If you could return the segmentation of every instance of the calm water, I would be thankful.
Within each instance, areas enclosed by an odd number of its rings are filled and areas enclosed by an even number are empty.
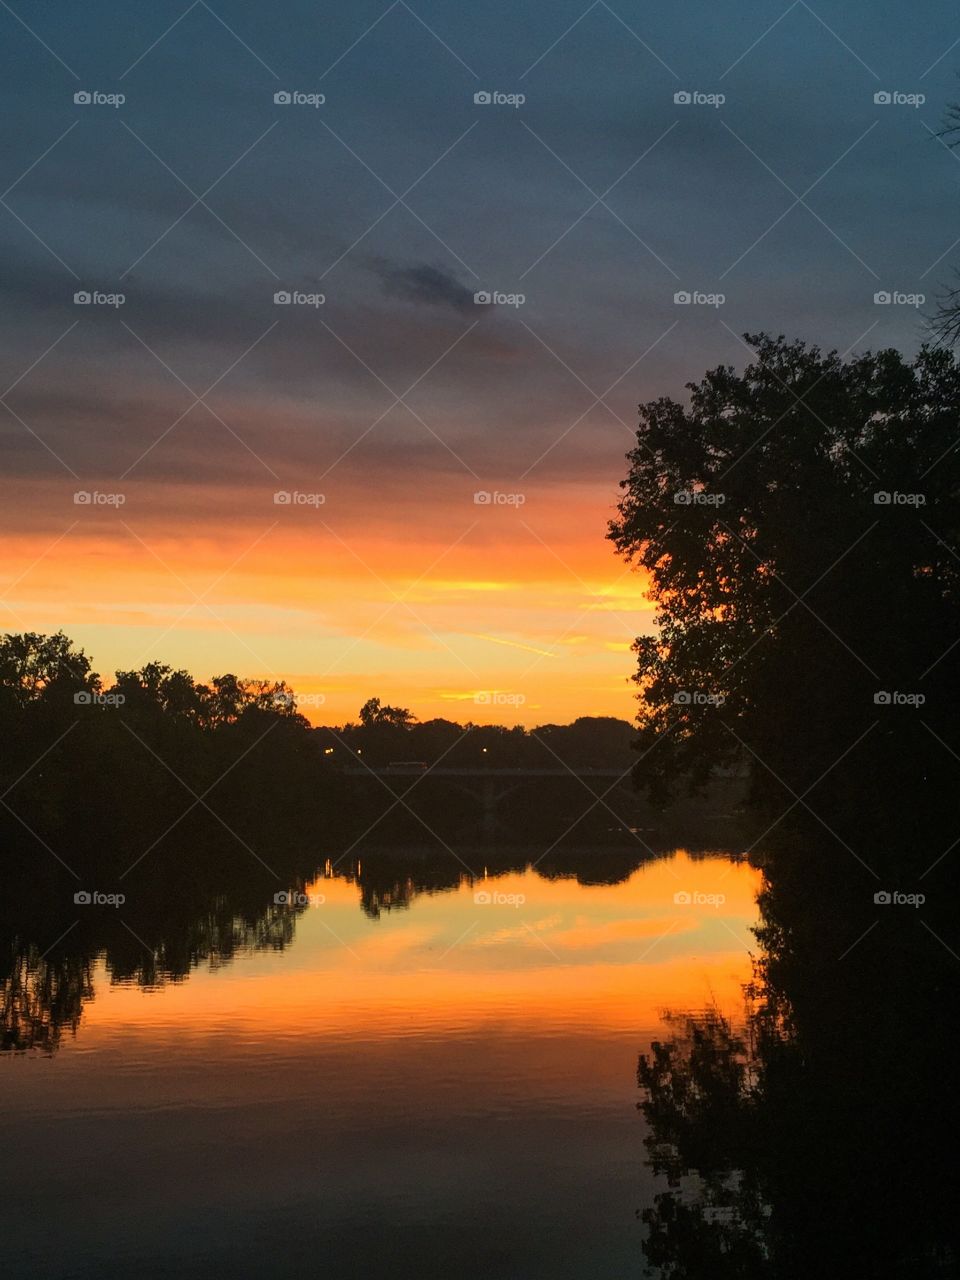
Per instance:
[[[714,1007],[735,1018],[741,1015],[759,873],[720,854],[694,858],[680,851],[632,870],[621,883],[584,884],[527,870],[435,892],[410,892],[417,872],[399,862],[399,889],[362,911],[360,885],[351,878],[321,877],[307,887],[314,904],[289,914],[284,947],[241,947],[226,964],[204,960],[179,981],[116,980],[101,954],[75,1032],[66,1028],[55,1051],[0,1054],[4,1158],[0,1218],[5,1275],[46,1277],[299,1276],[631,1277],[644,1275],[639,1211],[651,1205],[655,1188],[644,1160],[645,1123],[637,1110],[637,1059],[663,1031],[662,1012]],[[675,902],[677,892],[718,896],[723,901]]]

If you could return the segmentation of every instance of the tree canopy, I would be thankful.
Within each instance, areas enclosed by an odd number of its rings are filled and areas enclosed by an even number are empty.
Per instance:
[[[912,361],[892,349],[847,358],[793,340],[746,334],[753,358],[742,373],[722,365],[689,386],[688,404],[666,397],[644,404],[619,507],[608,533],[620,553],[647,572],[658,634],[637,638],[640,740],[639,780],[661,799],[671,796],[681,776],[701,784],[716,765],[750,761],[756,800],[818,786],[820,797],[837,781],[831,766],[849,748],[843,776],[860,796],[884,766],[900,779],[914,757],[930,761],[932,732],[948,733],[957,681],[960,626],[957,441],[960,436],[960,366],[952,352],[924,347]],[[933,775],[955,763],[940,749]]]

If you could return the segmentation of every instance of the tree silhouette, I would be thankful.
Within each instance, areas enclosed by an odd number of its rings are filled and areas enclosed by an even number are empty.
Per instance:
[[[82,650],[75,649],[71,641],[62,631],[50,636],[33,633],[13,634],[0,636],[0,696],[8,709],[14,706],[21,710],[30,704],[51,703],[79,691],[92,691],[100,688],[99,676],[92,671],[90,661]]]
[[[911,363],[892,349],[845,359],[798,342],[746,335],[756,355],[742,374],[721,366],[690,386],[689,406],[665,397],[642,406],[637,441],[610,536],[619,552],[648,572],[658,634],[637,639],[641,761],[636,776],[661,802],[673,795],[680,777],[701,786],[715,766],[747,760],[752,766],[754,800],[776,804],[814,784],[861,734],[871,735],[817,793],[821,804],[842,806],[845,785],[852,810],[889,769],[936,808],[950,762],[946,750],[931,768],[931,740],[913,706],[878,713],[877,699],[898,690],[924,693],[923,717],[938,734],[950,736],[960,651],[950,648],[960,631],[960,585],[957,424],[960,413],[960,366],[950,352],[924,348]]]
[[[209,685],[197,682],[186,672],[153,660],[138,670],[120,671],[107,689],[87,658],[62,632],[49,637],[30,633],[0,637],[0,790],[6,795],[0,810],[0,833],[15,847],[25,843],[35,850],[66,843],[98,849],[103,869],[124,845],[146,849],[189,810],[195,820],[213,814],[237,829],[241,839],[277,843],[298,833],[316,839],[321,820],[334,823],[333,774],[306,719],[296,710],[296,696],[283,681],[245,680],[231,673],[214,677]],[[207,797],[203,805],[191,804],[199,796]]]
[[[366,727],[384,725],[403,729],[409,727],[415,719],[408,709],[395,707],[383,704],[379,698],[374,697],[367,700],[361,708],[359,714],[361,724]]]

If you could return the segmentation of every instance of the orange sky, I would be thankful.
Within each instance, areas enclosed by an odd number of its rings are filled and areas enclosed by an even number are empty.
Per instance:
[[[398,522],[395,496],[388,521],[334,491],[320,507],[274,505],[272,485],[220,490],[128,482],[120,508],[75,505],[76,484],[67,477],[60,486],[38,485],[24,532],[3,538],[5,575],[0,582],[4,629],[51,631],[61,627],[87,650],[102,676],[155,659],[186,668],[202,680],[228,669],[248,677],[284,678],[309,699],[303,710],[316,723],[350,720],[370,695],[408,706],[423,720],[435,716],[485,723],[563,722],[585,713],[633,718],[631,639],[652,624],[641,578],[618,560],[604,534],[617,494],[595,486],[527,487],[522,506],[475,505],[472,481],[459,478],[409,498],[408,518]],[[475,700],[478,693],[510,694],[508,701]]]

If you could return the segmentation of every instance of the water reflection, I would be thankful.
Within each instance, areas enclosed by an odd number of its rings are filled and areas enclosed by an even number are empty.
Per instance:
[[[163,854],[119,903],[75,903],[73,884],[64,880],[39,891],[26,889],[27,873],[7,879],[0,905],[0,1044],[5,1050],[55,1052],[65,1034],[76,1034],[85,1010],[105,982],[154,991],[182,982],[198,967],[215,970],[242,954],[282,952],[292,943],[305,915],[323,903],[313,930],[345,959],[360,950],[386,954],[409,936],[398,932],[375,940],[358,929],[352,915],[373,923],[406,911],[419,900],[451,894],[460,904],[444,913],[444,930],[424,945],[426,959],[456,945],[468,951],[490,936],[497,942],[514,935],[561,961],[557,952],[586,951],[591,939],[638,944],[666,929],[689,929],[695,914],[678,912],[672,895],[685,882],[672,865],[651,897],[651,881],[644,882],[640,914],[652,920],[591,922],[552,914],[549,885],[567,882],[583,887],[623,885],[641,868],[658,862],[653,852],[605,848],[556,851],[534,861],[526,850],[485,848],[457,853],[438,848],[370,849],[361,856],[318,858],[315,854],[294,852],[271,858],[283,880],[252,863],[234,863],[228,875],[217,855],[197,860],[195,849]],[[702,850],[683,854],[685,862],[709,864],[718,855]],[[740,895],[735,909],[742,915],[751,911],[750,899]],[[465,944],[457,936],[462,927],[471,935]],[[529,909],[510,911],[530,898]],[[627,904],[618,899],[615,910],[621,914]]]
[[[91,911],[41,960],[43,931],[54,938],[81,913],[37,899],[23,905],[9,954],[26,956],[29,967],[3,973],[21,1003],[12,1040],[35,1051],[0,1054],[0,1116],[7,1158],[0,1166],[0,1233],[9,1274],[95,1277],[249,1275],[279,1280],[298,1275],[560,1279],[639,1275],[641,1226],[634,1212],[642,1133],[634,1096],[637,1043],[648,1044],[663,1005],[714,1000],[733,1010],[750,971],[746,953],[759,873],[720,855],[681,853],[606,866],[589,850],[532,871],[529,853],[487,851],[472,877],[450,854],[367,852],[360,863],[298,873],[293,857],[281,870],[315,905],[275,905],[268,875],[214,890],[191,871],[193,895],[168,888],[166,914],[155,919],[133,891],[122,908]],[[76,963],[87,983],[67,1011],[47,1001],[41,1035],[26,1014],[26,992],[36,1008]],[[38,1233],[29,1206],[42,1201],[57,1187],[57,1231]],[[725,901],[694,906],[695,892]]]
[[[22,945],[15,939],[8,943],[0,972],[0,994],[2,998],[2,1029],[0,1033],[0,1048],[7,1050],[37,1049],[50,1053],[58,1046],[64,1029],[76,1033],[84,1003],[94,998],[90,959],[81,955],[64,955],[51,962],[39,954],[35,945]]]
[[[955,1040],[958,946],[942,882],[922,909],[874,904],[873,885],[856,865],[843,871],[832,850],[805,848],[802,856],[767,855],[762,870],[717,851],[673,851],[658,857],[598,849],[566,850],[531,867],[529,853],[485,848],[469,870],[447,851],[374,849],[342,862],[293,851],[275,868],[304,902],[275,903],[276,881],[254,864],[229,876],[187,851],[159,863],[122,907],[74,907],[71,893],[6,894],[0,907],[6,1140],[16,1155],[0,1196],[10,1216],[11,1257],[34,1260],[36,1274],[68,1274],[77,1249],[90,1275],[185,1274],[199,1205],[210,1203],[218,1257],[266,1276],[296,1274],[289,1256],[277,1262],[274,1239],[297,1228],[299,1273],[310,1266],[310,1244],[331,1259],[331,1274],[382,1274],[384,1237],[363,1238],[360,1223],[370,1206],[402,1236],[408,1266],[439,1276],[441,1259],[460,1274],[540,1277],[649,1274],[664,1280],[778,1280],[813,1275],[931,1278],[956,1274],[955,1162],[958,1110],[949,1069]],[[81,1183],[95,1165],[101,1201],[112,1204],[145,1159],[165,1185],[167,1224],[151,1222],[147,1205],[126,1204],[125,1252],[114,1266],[79,1214],[64,1229],[71,1248],[29,1237],[15,1207],[29,1191],[49,1184],[54,1150]],[[642,1125],[631,1110],[638,1048]],[[83,1210],[105,1231],[102,1207]],[[484,1205],[482,1230],[468,1214]],[[397,1168],[417,1170],[398,1186]]]
[[[926,1278],[958,1275],[957,1165],[958,1099],[951,1070],[957,1034],[958,955],[952,907],[929,882],[923,907],[873,901],[874,887],[860,871],[838,862],[835,850],[805,849],[803,860],[783,851],[770,860],[761,897],[760,949],[744,1015],[736,1017],[716,1009],[671,1014],[663,1034],[640,1056],[638,1072],[649,1162],[660,1188],[641,1215],[649,1231],[643,1250],[655,1276],[668,1280],[778,1280],[815,1275]]]

